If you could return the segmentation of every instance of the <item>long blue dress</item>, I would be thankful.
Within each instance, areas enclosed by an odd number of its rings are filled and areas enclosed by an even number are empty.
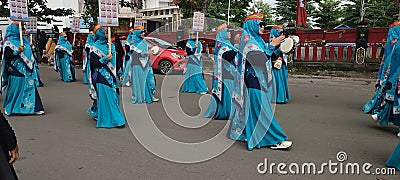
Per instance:
[[[24,51],[18,54],[18,48],[20,45],[19,32],[19,28],[17,24],[12,24],[7,27],[4,42],[3,51],[4,53],[2,67],[2,84],[1,82],[2,88],[6,90],[6,95],[3,103],[3,107],[6,115],[17,114],[41,114],[45,112],[37,88],[39,85],[37,69],[35,66],[35,60],[31,48],[29,40],[25,38],[23,39]]]
[[[216,37],[216,41],[214,57],[214,68],[212,86],[212,98],[209,106],[204,115],[204,117],[208,118],[212,117],[214,119],[231,119],[233,113],[233,109],[232,100],[234,84],[235,62],[235,58],[237,53],[237,49],[231,44],[228,37],[227,28],[219,31]]]
[[[239,92],[234,95],[235,101],[238,105],[231,125],[230,138],[238,140],[247,141],[247,146],[248,150],[252,150],[255,148],[260,148],[266,146],[271,146],[284,141],[289,140],[281,128],[274,116],[274,113],[271,106],[271,102],[273,102],[275,86],[274,86],[271,62],[270,58],[275,47],[267,45],[258,33],[260,20],[248,20],[244,25],[240,47],[240,52],[242,52],[239,58],[240,59],[238,70],[241,76],[239,79],[243,82],[238,85]]]
[[[128,73],[130,72],[131,79],[132,83],[132,97],[131,102],[134,104],[148,103],[152,103],[155,98],[154,94],[155,90],[155,83],[154,74],[151,65],[151,63],[148,52],[148,46],[147,41],[141,38],[141,30],[136,30],[132,33],[134,33],[134,42],[132,46],[130,46],[130,50],[131,54],[129,62],[130,64],[125,68],[124,73],[124,78],[129,77]],[[126,83],[129,79],[123,79],[122,84]]]
[[[116,76],[116,58],[115,49],[113,45],[111,51],[113,55],[111,60],[108,59],[108,43],[105,34],[104,28],[101,28],[96,31],[95,42],[92,46],[90,52],[90,73],[89,85],[91,88],[91,97],[94,101],[93,106],[88,109],[88,113],[95,118],[97,118],[97,128],[109,128],[120,127],[125,125],[125,120],[123,115],[120,109],[120,99],[118,82]]]
[[[276,102],[279,103],[287,103],[290,99],[290,94],[288,84],[288,74],[287,63],[284,59],[283,55],[279,49],[280,48],[276,48],[273,52],[271,59],[273,64],[279,57],[282,58],[282,64],[280,68],[280,69],[273,67],[272,69],[273,75],[274,73],[276,92]],[[278,29],[272,28],[270,34],[270,39],[275,38],[280,36],[280,29]]]
[[[198,42],[198,46],[199,47],[195,48],[196,40],[194,39],[189,39],[186,45],[186,49],[187,57],[186,56],[187,63],[186,67],[184,71],[184,80],[181,91],[183,92],[194,93],[199,93],[199,94],[208,92],[208,88],[207,87],[204,79],[202,70],[203,62],[201,52],[202,46],[199,40]]]
[[[84,57],[85,55],[83,62],[83,81],[86,85],[88,82],[88,73],[89,71],[87,70],[90,63],[88,63],[89,59],[90,47],[93,45],[94,41],[94,34],[89,34],[86,41],[85,48],[85,52]]]
[[[133,31],[129,33],[125,43],[125,54],[124,58],[123,73],[123,77],[124,81],[126,81],[130,82],[131,80],[131,72],[129,71],[128,70],[126,74],[125,72],[125,69],[127,69],[129,65],[130,67],[131,61],[131,57],[132,53],[131,52],[131,48],[129,47],[133,46],[134,42],[134,33]]]
[[[392,154],[389,158],[386,163],[386,166],[391,167],[393,167],[400,171],[400,141],[399,143]]]
[[[73,63],[72,54],[72,47],[70,43],[67,40],[65,36],[60,36],[58,40],[58,42],[55,48],[56,48],[55,55],[55,67],[54,65],[55,70],[60,72],[60,76],[63,81],[68,82],[72,82],[76,80],[75,77],[75,68]]]
[[[400,70],[400,40],[399,42],[400,34],[400,26],[395,26],[389,30],[389,32],[385,51],[384,60],[379,71],[378,78],[376,86],[376,91],[372,99],[366,103],[363,107],[364,113],[371,113],[377,116],[377,122],[381,125],[389,125],[390,122],[397,126],[400,126],[400,97],[400,84],[399,80]]]

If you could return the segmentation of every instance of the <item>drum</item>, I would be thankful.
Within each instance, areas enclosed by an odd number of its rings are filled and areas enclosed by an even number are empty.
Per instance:
[[[282,43],[281,43],[279,48],[281,52],[285,54],[291,52],[294,48],[294,40],[291,38],[285,38]]]
[[[153,46],[150,50],[151,50],[152,54],[155,55],[159,54],[160,50],[161,49],[157,46]]]

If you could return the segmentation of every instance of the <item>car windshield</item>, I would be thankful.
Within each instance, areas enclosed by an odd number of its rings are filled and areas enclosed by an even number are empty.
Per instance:
[[[148,38],[148,40],[154,43],[158,46],[165,49],[173,48],[173,45],[163,40],[156,38]]]

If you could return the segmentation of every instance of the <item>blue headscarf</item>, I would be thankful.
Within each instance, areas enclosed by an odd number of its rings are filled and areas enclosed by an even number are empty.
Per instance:
[[[196,38],[192,39],[190,38],[190,34],[189,36],[189,40],[188,38],[187,44],[189,44],[193,49],[195,46],[196,42]],[[198,48],[195,50],[198,51],[194,53],[200,54],[201,52],[200,44],[201,45],[200,43],[199,45],[200,41],[199,40],[198,43]]]
[[[60,36],[59,37],[57,45],[63,47],[69,51],[67,52],[72,52],[72,46],[69,41],[67,41],[66,37],[62,35]]]
[[[142,30],[135,30],[133,33],[134,42],[133,44],[136,48],[140,49],[143,53],[147,53],[148,49],[148,45],[146,41],[141,37]]]
[[[221,46],[228,46],[232,49],[234,48],[230,41],[230,39],[228,37],[228,33],[227,28],[223,28],[225,29],[220,30],[216,36],[216,41],[215,48],[219,47],[218,46],[218,42],[222,43],[221,44]]]
[[[96,35],[92,34],[89,34],[87,38],[86,44],[90,46],[95,42],[94,37]]]
[[[98,29],[95,34],[95,38],[93,39],[95,39],[94,46],[95,46],[100,50],[106,55],[108,54],[108,43],[107,38],[105,34],[105,31],[103,27],[102,27]]]
[[[269,44],[270,43],[271,43],[273,38],[276,38],[280,36],[281,29],[277,28],[272,28],[270,32]],[[281,55],[282,54],[279,48],[277,48],[274,52],[277,56]]]
[[[129,32],[128,37],[127,35],[126,43],[128,43],[128,45],[132,45],[134,42],[134,32]]]
[[[13,50],[17,50],[20,45],[19,26],[15,24],[10,24],[6,29],[6,33],[4,38],[4,42],[8,41],[12,43],[17,49],[13,49]],[[26,56],[28,61],[30,62],[34,62],[34,58],[32,52],[30,44],[30,41],[25,37],[23,37],[23,41],[24,49],[23,53],[25,57]],[[5,43],[4,45],[6,45]]]
[[[243,27],[243,31],[241,41],[240,49],[243,50],[245,46],[246,45],[244,41],[246,37],[250,39],[246,40],[251,43],[257,44],[264,52],[267,52],[268,46],[262,38],[260,34],[259,33],[259,25],[261,21],[259,20],[250,20],[246,21]]]

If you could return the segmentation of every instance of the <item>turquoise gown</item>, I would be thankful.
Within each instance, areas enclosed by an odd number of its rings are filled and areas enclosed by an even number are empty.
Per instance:
[[[280,57],[282,58],[282,64],[280,69],[273,67],[272,70],[275,79],[276,95],[276,102],[279,103],[287,103],[290,99],[290,94],[288,84],[288,72],[287,65],[286,60],[285,62],[282,52],[278,49],[280,48],[276,48],[273,52],[271,58],[272,62],[272,66],[275,61]],[[270,34],[270,39],[275,38],[280,36],[280,29],[278,29],[272,28]]]
[[[248,20],[244,25],[240,47],[239,63],[238,71],[241,76],[236,78],[239,80],[234,94],[235,102],[237,105],[231,125],[230,138],[247,142],[247,149],[250,150],[267,146],[271,146],[284,141],[288,140],[288,138],[279,125],[275,117],[272,109],[271,102],[274,102],[275,94],[274,80],[272,72],[271,60],[270,58],[275,47],[267,45],[258,33],[260,20]]]
[[[20,46],[19,29],[18,25],[12,24],[7,27],[4,41],[3,50],[4,54],[3,58],[1,83],[2,89],[6,91],[6,95],[3,102],[3,106],[6,115],[19,114],[35,114],[44,110],[41,99],[39,95],[37,87],[39,86],[38,74],[31,48],[29,40],[26,38],[23,39],[24,51],[18,54],[18,47]]]
[[[118,82],[116,76],[116,57],[114,45],[112,45],[111,51],[113,56],[111,60],[108,59],[108,43],[105,34],[104,28],[101,28],[96,31],[95,42],[92,46],[90,52],[89,59],[90,57],[90,66],[88,70],[90,71],[89,82],[90,92],[90,96],[94,101],[93,106],[88,109],[88,114],[97,119],[97,128],[108,128],[121,127],[125,125],[125,120],[123,115],[120,109],[120,98]]]
[[[134,42],[132,46],[130,46],[130,50],[131,56],[128,64],[124,71],[124,77],[127,78],[122,81],[122,85],[128,81],[129,73],[130,72],[130,76],[132,84],[132,95],[131,102],[134,104],[148,103],[152,103],[155,98],[154,94],[156,85],[151,63],[148,52],[148,46],[147,41],[141,38],[141,30],[136,30],[133,32],[134,36]]]
[[[88,64],[89,58],[90,49],[94,42],[94,34],[89,34],[86,41],[85,48],[85,52],[84,57],[85,55],[83,62],[83,82],[86,84],[88,84],[88,71],[89,73],[88,69],[87,71],[89,63]]]
[[[131,46],[133,46],[134,42],[134,32],[130,32],[128,35],[128,36],[125,43],[125,52],[123,68],[123,78],[125,82],[131,81],[131,71],[126,71],[128,73],[125,73],[125,68],[126,69],[128,69],[128,65],[129,67],[131,63],[131,54],[132,56],[131,50]],[[131,69],[130,67],[129,69]],[[132,84],[131,82],[130,84]]]
[[[184,80],[181,91],[183,92],[194,93],[199,93],[197,94],[209,92],[207,87],[204,79],[202,70],[203,62],[201,52],[202,46],[200,42],[198,40],[198,46],[199,47],[195,48],[196,40],[194,39],[189,39],[186,45],[186,50],[187,56],[186,58],[187,62],[186,67],[184,71]]]
[[[58,40],[58,42],[56,46],[55,57],[55,65],[54,67],[56,71],[60,73],[60,76],[63,81],[68,82],[72,82],[76,80],[75,77],[75,68],[73,63],[72,54],[72,46],[67,40],[65,36],[60,36]]]
[[[232,104],[232,100],[234,84],[234,75],[236,71],[235,66],[235,62],[237,53],[237,49],[233,47],[228,38],[227,28],[223,29],[224,30],[219,31],[216,37],[216,42],[214,54],[214,68],[212,84],[212,96],[210,104],[204,115],[205,118],[211,118],[218,120],[224,120],[231,119],[233,112],[234,105]]]
[[[395,168],[399,171],[400,171],[400,141],[399,143],[392,154],[389,158],[386,163],[386,166],[390,167],[394,167]]]
[[[378,79],[376,85],[376,91],[372,99],[367,102],[363,107],[363,112],[368,113],[377,114],[377,121],[380,125],[384,125],[386,126],[392,123],[397,126],[400,126],[400,97],[400,89],[397,87],[400,87],[399,79],[400,71],[400,41],[398,40],[400,37],[400,26],[395,26],[389,30],[387,42],[383,61],[378,74]]]

